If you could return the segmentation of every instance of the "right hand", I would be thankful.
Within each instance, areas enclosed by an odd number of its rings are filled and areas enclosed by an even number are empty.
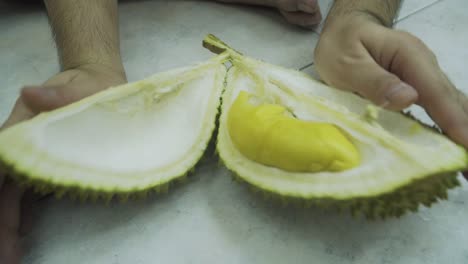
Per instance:
[[[289,23],[300,26],[306,28],[313,28],[319,24],[322,20],[321,9],[320,11],[318,0],[215,0],[217,1],[227,3],[232,3],[245,4],[265,6],[274,8],[278,9],[278,10]]]
[[[322,18],[321,9],[320,11],[318,0],[276,0],[277,2],[276,6],[280,12],[289,23],[301,26],[307,28],[313,28],[321,22]]]
[[[0,128],[0,130],[8,127],[33,117],[40,112],[52,110],[66,105],[98,92],[109,87],[125,83],[126,79],[123,67],[113,68],[97,64],[88,64],[62,72],[47,80],[43,85],[24,87],[8,119]],[[28,229],[31,224],[31,220],[28,216],[27,209],[33,201],[23,196],[24,191],[13,183],[3,184],[5,179],[5,175],[0,174],[0,263],[9,263],[13,264],[20,263],[21,253],[19,243],[19,236]]]
[[[434,54],[422,41],[410,34],[385,27],[369,15],[364,15],[360,13],[351,13],[347,15],[338,16],[328,21],[325,26],[315,51],[315,57],[316,69],[323,80],[328,84],[334,87],[355,92],[391,110],[399,111],[415,103],[423,107],[435,122],[452,140],[468,149],[468,98],[452,84],[440,67]]]

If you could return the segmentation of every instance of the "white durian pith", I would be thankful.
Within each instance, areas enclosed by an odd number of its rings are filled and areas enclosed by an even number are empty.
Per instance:
[[[388,193],[430,176],[453,172],[466,168],[468,160],[465,149],[455,144],[443,136],[425,127],[416,121],[394,112],[376,108],[368,101],[350,93],[334,89],[314,80],[302,73],[272,65],[242,56],[235,56],[232,67],[228,72],[226,90],[223,95],[217,147],[221,158],[226,166],[246,182],[268,192],[290,197],[309,199],[328,199],[343,200],[362,197],[374,197]],[[290,172],[261,164],[247,158],[236,148],[230,137],[227,124],[227,117],[231,105],[241,89],[264,99],[266,103],[274,103],[283,105],[299,119],[324,122],[334,124],[344,130],[358,149],[361,156],[361,164],[355,168],[340,172]]]
[[[224,57],[220,56],[206,62],[157,74],[143,80],[111,88],[73,104],[51,112],[41,114],[35,118],[7,129],[0,134],[0,160],[16,174],[25,175],[31,180],[36,180],[58,186],[70,187],[75,186],[84,189],[111,192],[136,192],[166,183],[185,174],[197,163],[204,152],[214,130],[226,69],[222,63]]]

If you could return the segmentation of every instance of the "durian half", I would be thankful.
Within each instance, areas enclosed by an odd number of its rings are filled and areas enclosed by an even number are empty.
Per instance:
[[[329,87],[305,74],[250,58],[232,50],[213,36],[205,38],[205,46],[215,51],[230,51],[233,66],[228,71],[226,90],[223,95],[217,142],[217,150],[222,161],[234,174],[237,179],[247,183],[264,196],[287,204],[292,203],[307,206],[314,204],[321,206],[349,210],[354,214],[362,214],[369,218],[382,218],[402,215],[409,210],[416,211],[421,203],[428,206],[440,199],[447,199],[447,190],[459,185],[456,172],[467,168],[468,158],[466,150],[436,131],[403,114],[379,108],[368,101],[354,94]],[[278,111],[282,113],[283,124],[275,119]],[[292,121],[287,123],[287,118],[298,120],[303,123],[298,125]],[[335,127],[342,132],[338,137],[331,127]],[[301,134],[300,130],[307,130],[306,125],[310,125],[310,131]],[[340,167],[332,166],[337,161],[344,165]],[[305,162],[310,162],[311,166],[304,166]],[[348,142],[342,141],[345,136]],[[333,146],[337,141],[339,146]]]
[[[109,198],[118,193],[125,198],[127,194],[146,194],[146,190],[167,191],[168,184],[174,180],[181,179],[194,167],[204,153],[214,130],[226,69],[223,63],[227,58],[224,54],[197,65],[170,70],[139,81],[114,87],[57,110],[41,114],[31,120],[20,123],[0,133],[0,160],[6,173],[21,183],[32,186],[39,191],[46,192],[51,191],[60,196],[67,192],[82,198]]]

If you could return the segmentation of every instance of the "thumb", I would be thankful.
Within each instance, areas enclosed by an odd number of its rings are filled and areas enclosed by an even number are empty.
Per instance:
[[[354,91],[374,102],[376,104],[391,110],[398,111],[410,106],[418,100],[418,93],[413,87],[399,79],[396,75],[386,71],[377,64],[372,63],[368,66],[362,67],[355,67],[351,76],[353,76],[351,85]]]
[[[33,112],[38,113],[44,111],[48,111],[64,106],[70,102],[71,100],[63,93],[63,89],[59,89],[59,87],[53,86],[29,86],[23,88],[21,92],[21,96],[24,102]]]

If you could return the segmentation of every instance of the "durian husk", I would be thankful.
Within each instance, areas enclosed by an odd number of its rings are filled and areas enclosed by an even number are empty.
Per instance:
[[[143,188],[126,190],[117,188],[111,189],[101,185],[82,185],[80,182],[74,183],[56,181],[52,182],[35,176],[34,172],[26,172],[12,164],[0,155],[0,175],[5,176],[7,181],[14,182],[20,189],[31,191],[42,196],[53,196],[57,199],[63,199],[67,198],[73,201],[88,202],[103,202],[107,204],[112,201],[123,202],[131,200],[142,200],[147,198],[152,195],[164,195],[177,186],[187,183],[190,176],[194,174],[198,166],[205,160],[211,159],[215,152],[215,137],[211,136],[217,131],[217,120],[220,112],[220,104],[217,104],[212,122],[208,122],[208,127],[209,135],[204,143],[205,149],[196,156],[192,165],[179,174],[172,176],[168,181],[161,181]],[[189,66],[186,68],[194,68],[202,67],[209,64],[224,64],[229,56],[222,54],[207,61]],[[72,108],[86,100],[90,100],[108,91],[105,90],[97,94],[90,96],[72,104],[49,112],[43,113],[32,119],[40,118],[41,115],[46,115],[61,111],[66,111],[66,108]],[[176,71],[182,70],[186,67],[170,70],[152,75],[147,79],[164,79],[169,74]],[[125,89],[123,86],[134,85],[129,83],[121,86],[114,87],[110,87],[106,90],[115,89]],[[133,84],[137,86],[140,81],[137,81]],[[224,81],[224,77],[220,80]],[[221,88],[221,94],[223,89]],[[16,124],[15,126],[22,124]]]

